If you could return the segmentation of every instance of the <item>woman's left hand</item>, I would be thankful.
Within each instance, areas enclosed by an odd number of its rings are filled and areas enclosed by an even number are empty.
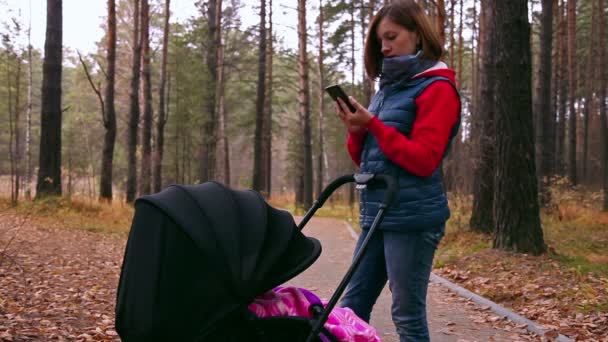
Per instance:
[[[346,122],[352,126],[359,126],[364,127],[374,116],[364,107],[360,104],[351,96],[349,96],[350,103],[356,108],[356,112],[351,112],[346,104],[338,97],[338,101],[342,111],[341,115],[343,115],[342,120]]]

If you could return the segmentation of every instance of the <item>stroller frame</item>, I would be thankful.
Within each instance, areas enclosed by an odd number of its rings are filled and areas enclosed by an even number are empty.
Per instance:
[[[321,305],[313,305],[311,308],[314,317],[311,332],[305,342],[313,342],[322,330],[324,325],[328,318],[330,313],[336,305],[346,288],[355,271],[358,267],[366,250],[370,239],[382,221],[386,211],[392,203],[396,190],[396,182],[392,176],[380,174],[352,174],[339,177],[333,181],[324,189],[319,197],[305,215],[298,226],[298,230],[302,230],[318,209],[322,207],[325,202],[334,191],[344,184],[355,182],[357,189],[363,189],[370,185],[381,181],[387,188],[384,199],[364,241],[353,259],[351,265],[324,309]]]

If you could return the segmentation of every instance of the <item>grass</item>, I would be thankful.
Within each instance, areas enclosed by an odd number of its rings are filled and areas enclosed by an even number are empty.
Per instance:
[[[315,214],[315,216],[341,219],[345,220],[358,232],[360,232],[359,221],[359,207],[357,202],[352,207],[341,201],[331,200],[331,199],[324,203],[323,207],[319,208]],[[309,208],[296,208],[295,204],[293,200],[293,195],[286,194],[282,195],[275,195],[270,198],[268,202],[275,207],[287,210],[294,215],[301,216],[305,215]]]
[[[128,233],[133,215],[133,210],[132,206],[116,201],[112,203],[101,202],[87,198],[48,197],[48,198],[33,201],[21,200],[16,207],[10,209],[10,201],[5,198],[0,198],[0,207],[6,210],[12,210],[17,214],[23,216],[28,217],[43,226],[50,227],[56,227],[72,229],[81,229],[93,232],[108,233]]]
[[[592,273],[602,276],[608,276],[608,213],[602,212],[596,206],[600,202],[598,193],[586,193],[579,189],[564,188],[553,188],[554,206],[549,210],[542,210],[541,219],[545,242],[549,248],[551,259],[566,267],[583,275]],[[435,267],[443,267],[463,257],[474,255],[483,250],[491,248],[492,242],[491,236],[476,233],[469,230],[468,223],[470,216],[472,201],[471,196],[450,196],[450,203],[452,215],[446,226],[446,235],[442,241],[436,254]]]

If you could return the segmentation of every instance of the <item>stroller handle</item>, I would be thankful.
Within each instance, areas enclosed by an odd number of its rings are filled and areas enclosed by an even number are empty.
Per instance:
[[[365,188],[368,184],[372,184],[380,181],[384,183],[387,189],[382,205],[387,208],[392,203],[396,189],[396,182],[392,176],[383,174],[352,174],[348,175],[345,175],[338,178],[331,182],[322,192],[317,201],[320,208],[333,192],[342,185],[347,183],[354,182],[357,184],[358,188]]]
[[[357,188],[361,189],[370,184],[374,184],[380,181],[384,183],[387,189],[381,207],[385,209],[390,206],[394,198],[395,193],[397,189],[394,177],[384,174],[349,174],[337,178],[324,188],[322,192],[309,210],[303,218],[298,226],[301,231],[306,224],[318,209],[322,207],[326,201],[334,191],[344,184],[354,182],[357,184]]]
[[[322,329],[324,324],[327,320],[331,311],[336,305],[340,297],[345,290],[356,269],[361,261],[370,239],[382,220],[386,211],[393,201],[397,187],[395,180],[392,176],[383,174],[354,174],[340,177],[335,180],[328,185],[303,219],[298,227],[301,230],[318,208],[320,208],[332,192],[342,185],[349,182],[356,182],[359,189],[364,188],[369,184],[381,181],[386,185],[387,189],[383,202],[380,207],[366,237],[354,257],[352,264],[324,309],[316,308],[317,317],[312,323],[312,329],[305,342],[312,342]]]

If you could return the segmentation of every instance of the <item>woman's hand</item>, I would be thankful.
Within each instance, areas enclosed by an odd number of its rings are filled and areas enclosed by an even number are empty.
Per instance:
[[[350,133],[358,133],[364,130],[366,125],[374,116],[364,107],[360,104],[351,96],[349,96],[350,103],[356,108],[356,112],[351,112],[348,107],[347,104],[342,101],[342,99],[338,98],[338,102],[336,105],[336,110],[340,118]]]

